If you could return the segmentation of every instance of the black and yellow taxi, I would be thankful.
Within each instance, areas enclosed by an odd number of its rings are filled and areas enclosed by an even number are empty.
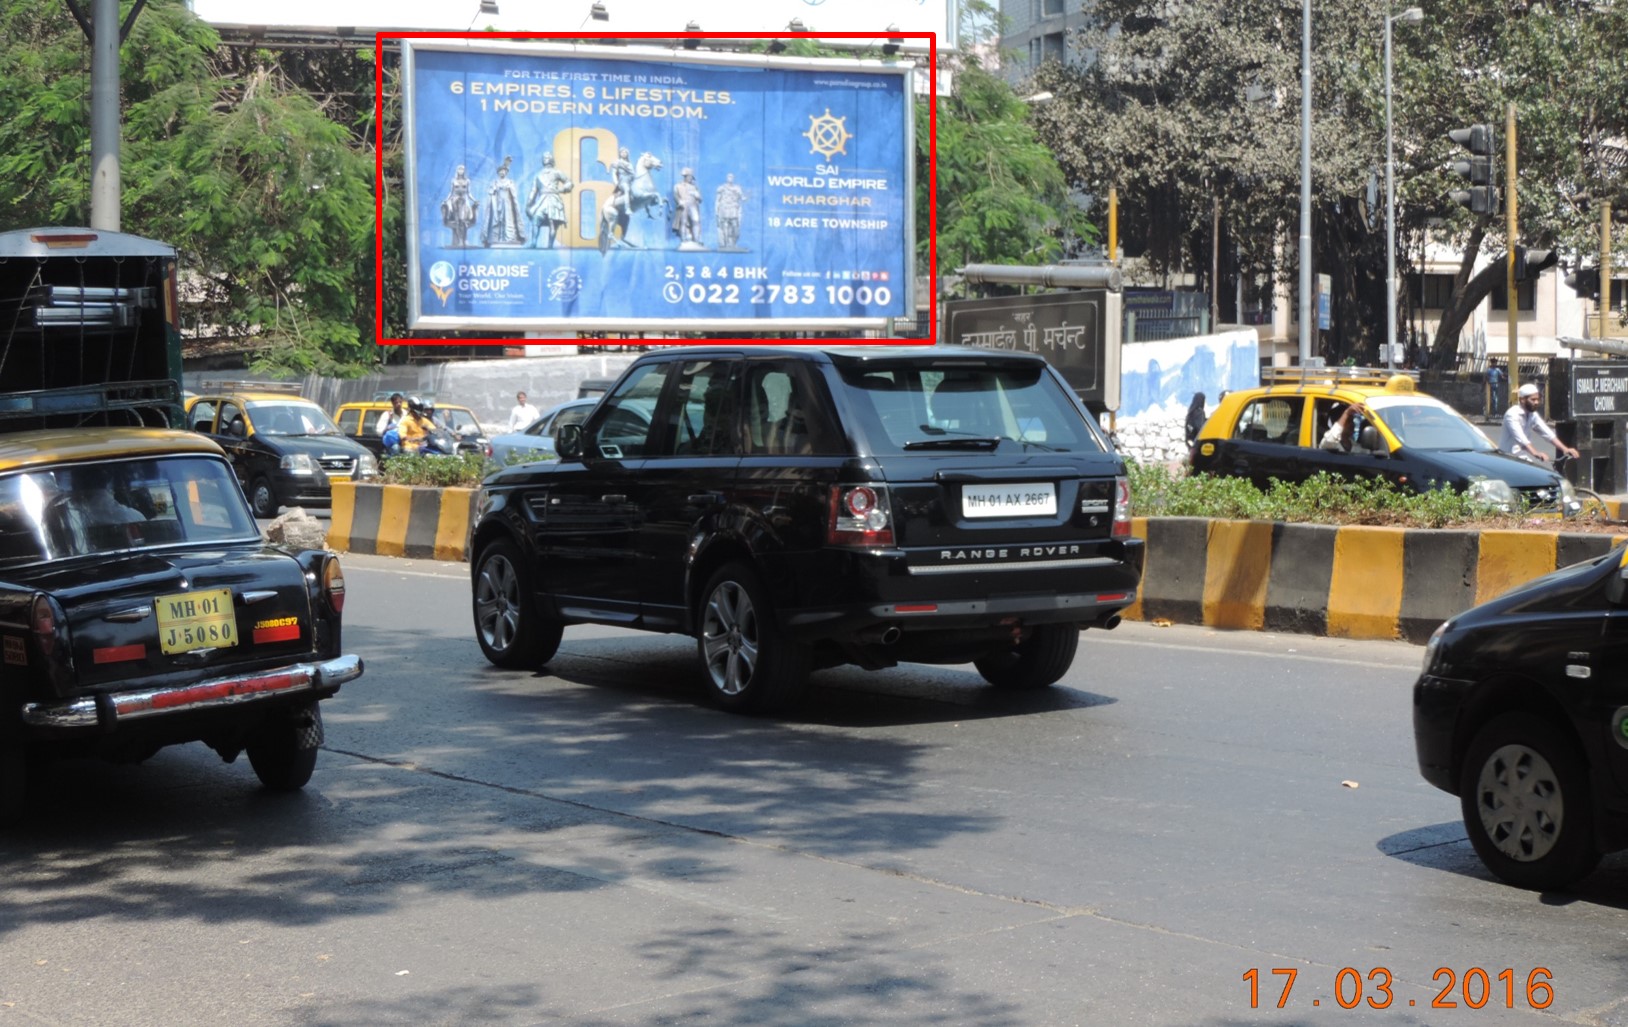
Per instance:
[[[333,420],[341,432],[365,446],[378,457],[385,455],[385,445],[378,426],[380,416],[394,407],[388,400],[344,403],[334,411]],[[435,423],[447,431],[454,442],[456,452],[491,456],[490,441],[479,419],[471,409],[465,406],[434,402],[432,417]],[[404,416],[407,408],[404,401],[402,410]]]
[[[225,451],[257,518],[274,517],[282,506],[331,506],[331,482],[373,480],[379,473],[378,459],[365,446],[342,433],[320,406],[300,396],[298,387],[256,382],[205,382],[186,404],[186,424],[219,444]]]
[[[1509,512],[1527,511],[1573,516],[1582,506],[1571,484],[1555,471],[1500,452],[1484,433],[1447,404],[1418,390],[1414,376],[1368,368],[1268,368],[1261,387],[1227,392],[1199,432],[1191,453],[1193,472],[1244,478],[1264,490],[1274,481],[1297,484],[1322,471],[1350,478],[1378,478],[1412,492],[1453,487]],[[1349,449],[1323,447],[1325,435],[1353,405]]]
[[[42,229],[0,234],[0,377],[0,822],[23,816],[31,775],[49,771],[50,757],[102,757],[122,763],[140,761],[171,745],[202,741],[229,762],[244,753],[262,784],[276,791],[302,788],[313,772],[323,733],[318,703],[363,672],[361,660],[340,647],[345,584],[338,558],[327,551],[291,551],[264,541],[221,446],[182,426],[174,249],[139,237],[88,229]]]
[[[1586,876],[1605,853],[1628,848],[1628,652],[1628,547],[1620,546],[1601,556],[1551,573],[1454,617],[1437,629],[1426,646],[1423,670],[1413,689],[1414,734],[1420,770],[1426,781],[1458,797],[1467,835],[1481,860],[1496,876],[1518,887],[1560,889]]]

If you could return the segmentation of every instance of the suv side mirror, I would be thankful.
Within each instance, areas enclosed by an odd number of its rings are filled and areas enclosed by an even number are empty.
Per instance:
[[[573,459],[581,456],[583,447],[583,437],[582,426],[580,422],[561,425],[555,430],[555,451],[560,458]]]

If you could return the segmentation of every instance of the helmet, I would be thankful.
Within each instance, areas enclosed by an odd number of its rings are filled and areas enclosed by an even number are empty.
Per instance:
[[[421,415],[425,413],[425,403],[416,394],[407,398],[407,406],[410,413]]]

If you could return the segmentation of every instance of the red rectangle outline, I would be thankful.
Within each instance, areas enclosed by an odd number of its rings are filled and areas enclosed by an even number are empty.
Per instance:
[[[375,35],[375,323],[375,345],[498,345],[515,347],[536,345],[607,346],[627,345],[628,341],[512,338],[475,338],[469,339],[385,337],[383,320],[383,145],[384,42],[388,39],[469,39],[489,42],[522,39],[566,39],[577,41],[607,39],[790,39],[785,33],[646,32],[642,33],[492,32],[382,32]],[[937,247],[936,171],[938,62],[936,33],[888,31],[874,32],[809,32],[810,38],[905,39],[927,39],[929,52],[929,162],[928,166],[929,332],[927,339],[885,338],[821,339],[819,345],[935,345],[937,341]],[[791,339],[727,340],[705,338],[662,341],[663,346],[703,346],[721,342],[733,345],[805,345],[812,341]],[[914,273],[914,253],[908,255],[910,275]]]

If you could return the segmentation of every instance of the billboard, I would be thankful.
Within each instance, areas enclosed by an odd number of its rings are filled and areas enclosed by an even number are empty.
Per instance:
[[[914,98],[909,64],[874,60],[818,60],[564,44],[402,39],[409,328],[478,331],[716,330],[765,331],[885,327],[892,318],[914,317]]]

